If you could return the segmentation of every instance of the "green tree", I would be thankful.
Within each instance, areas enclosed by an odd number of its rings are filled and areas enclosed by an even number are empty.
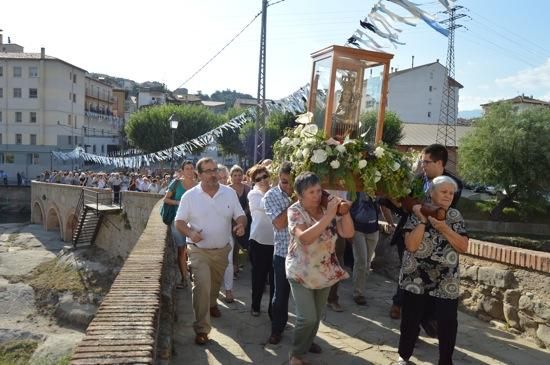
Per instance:
[[[403,139],[403,129],[402,122],[396,113],[390,111],[386,111],[385,114],[383,132],[382,141],[390,146],[395,146]],[[361,115],[360,121],[365,125],[367,132],[366,140],[374,141],[376,132],[377,116],[377,111],[371,111]]]
[[[500,219],[503,209],[512,204],[515,199],[525,208],[544,201],[543,196],[550,191],[550,108],[534,108],[519,112],[515,111],[511,103],[500,103],[490,108],[487,112],[474,126],[474,130],[460,141],[459,148],[459,168],[461,175],[467,181],[491,185],[501,189],[506,189],[507,194],[502,196],[490,215],[492,219]]]
[[[232,129],[224,131],[223,135],[217,138],[217,142],[221,149],[224,154],[236,154],[240,158],[245,155],[245,150],[243,140],[240,135],[241,131],[238,129]],[[231,108],[223,115],[224,123],[239,115],[243,113],[246,110],[242,108]]]
[[[148,153],[170,148],[172,131],[170,128],[169,118],[174,113],[175,119],[180,122],[176,131],[174,141],[175,145],[181,144],[202,134],[212,129],[222,123],[223,119],[209,110],[202,106],[190,105],[180,105],[169,104],[145,108],[131,115],[125,127],[125,131],[128,137],[130,144]]]
[[[234,90],[227,89],[223,91],[216,90],[211,96],[211,100],[217,101],[221,101],[225,102],[226,108],[230,108],[234,106],[235,100],[239,98],[250,99],[254,99],[251,95],[243,93],[238,92]]]

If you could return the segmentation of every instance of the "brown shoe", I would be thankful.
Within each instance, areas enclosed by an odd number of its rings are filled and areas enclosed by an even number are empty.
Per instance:
[[[360,295],[356,296],[354,296],[353,299],[354,300],[356,304],[361,305],[366,305],[367,303],[366,298],[364,296]]]
[[[217,318],[221,317],[221,312],[217,306],[212,306],[214,307],[210,307],[210,313],[211,317],[213,317]]]
[[[272,333],[268,340],[269,343],[272,344],[276,344],[280,343],[280,342],[282,338],[281,334]]]
[[[195,343],[198,345],[205,345],[208,341],[208,335],[205,333],[198,333],[195,338]]]
[[[322,349],[321,346],[315,343],[312,343],[309,349],[310,354],[311,353],[318,354],[322,353]]]
[[[394,319],[400,319],[401,313],[401,307],[394,304],[394,305],[391,306],[390,313],[389,313],[391,318]]]

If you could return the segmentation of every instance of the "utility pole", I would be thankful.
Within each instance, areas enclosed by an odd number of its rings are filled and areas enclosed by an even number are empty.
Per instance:
[[[462,26],[455,21],[468,15],[456,13],[465,7],[462,6],[454,6],[450,10],[443,12],[449,15],[448,19],[440,22],[443,24],[447,23],[447,28],[449,32],[448,39],[448,47],[446,64],[447,72],[447,76],[444,81],[444,85],[441,104],[439,122],[437,131],[436,142],[447,147],[452,147],[455,151],[455,153],[450,153],[448,161],[452,170],[456,167],[456,142],[457,106],[458,92],[455,92],[455,88],[449,83],[454,82],[455,72],[455,64],[454,43],[455,29],[462,27]]]
[[[260,160],[265,158],[265,138],[266,108],[265,99],[266,77],[266,29],[268,0],[262,0],[262,19],[260,45],[260,47],[258,81],[257,98],[257,109],[255,127],[254,150],[254,163],[256,163]]]

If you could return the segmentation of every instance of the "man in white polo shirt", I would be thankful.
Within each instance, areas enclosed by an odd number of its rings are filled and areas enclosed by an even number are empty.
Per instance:
[[[235,191],[231,188],[218,183],[216,161],[210,158],[204,158],[199,160],[196,167],[201,182],[183,195],[175,218],[176,226],[187,238],[190,265],[193,277],[192,297],[195,319],[193,326],[196,333],[195,342],[200,345],[208,343],[208,334],[211,330],[210,317],[220,317],[221,313],[216,304],[218,294],[225,270],[228,264],[228,255],[231,248],[231,240],[232,220],[236,221],[233,231],[238,236],[244,235],[247,219],[242,209]]]

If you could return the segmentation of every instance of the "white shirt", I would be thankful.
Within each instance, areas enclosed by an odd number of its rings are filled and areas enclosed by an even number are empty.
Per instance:
[[[222,248],[231,242],[232,230],[232,220],[245,215],[245,214],[239,202],[236,192],[232,188],[220,184],[218,190],[213,197],[203,191],[200,183],[186,192],[181,198],[175,220],[183,220],[187,222],[189,227],[201,233],[203,240],[195,243],[198,247],[207,249]],[[192,243],[191,239],[187,238],[187,243]]]
[[[261,244],[268,245],[274,245],[274,234],[272,222],[265,212],[265,208],[262,203],[262,199],[265,194],[255,186],[248,194],[248,198],[252,221],[251,225],[250,238]]]

